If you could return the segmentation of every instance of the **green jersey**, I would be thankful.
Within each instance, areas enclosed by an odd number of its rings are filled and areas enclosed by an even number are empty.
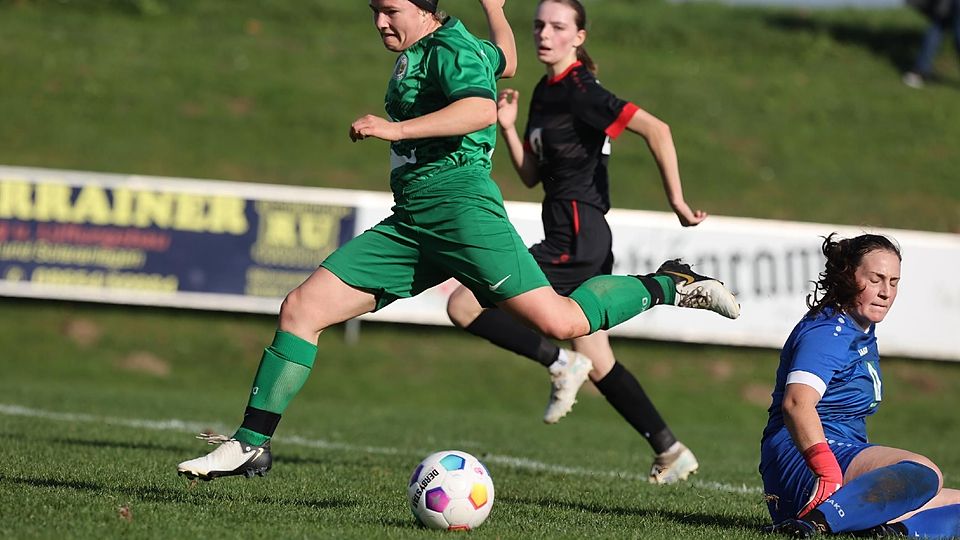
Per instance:
[[[496,45],[473,36],[458,19],[449,17],[439,29],[409,47],[398,58],[388,86],[385,101],[386,112],[393,121],[402,121],[422,116],[439,110],[460,99],[471,97],[482,97],[496,100],[496,80],[502,73],[506,63],[504,54]],[[415,184],[421,184],[446,172],[465,167],[491,170],[490,156],[495,146],[496,128],[492,125],[478,131],[462,136],[415,139],[393,142],[390,149],[391,177],[391,188],[395,195],[403,193]]]

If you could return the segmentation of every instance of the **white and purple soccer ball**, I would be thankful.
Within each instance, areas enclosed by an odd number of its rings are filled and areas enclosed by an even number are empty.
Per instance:
[[[447,450],[428,455],[415,469],[408,483],[408,500],[413,514],[422,525],[432,529],[457,530],[467,530],[476,528],[488,517],[494,501],[494,486],[487,468],[472,455],[463,451]]]

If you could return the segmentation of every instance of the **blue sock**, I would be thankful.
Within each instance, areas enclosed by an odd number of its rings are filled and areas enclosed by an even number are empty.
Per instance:
[[[931,538],[960,538],[960,503],[922,511],[901,522],[907,529],[908,537]]]
[[[896,464],[871,471],[845,485],[824,502],[817,506],[813,514],[820,513],[832,533],[840,533],[864,530],[886,522],[920,507],[936,495],[939,487],[939,479],[935,471],[930,468],[911,461],[903,461]],[[815,519],[820,516],[809,516]]]

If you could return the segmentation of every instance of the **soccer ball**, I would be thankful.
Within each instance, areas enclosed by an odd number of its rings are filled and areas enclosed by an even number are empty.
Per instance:
[[[411,510],[419,523],[431,529],[466,530],[478,527],[489,515],[494,499],[494,486],[489,473],[485,466],[473,456],[465,452],[449,450],[435,453],[428,456],[416,467],[409,481],[407,493]]]

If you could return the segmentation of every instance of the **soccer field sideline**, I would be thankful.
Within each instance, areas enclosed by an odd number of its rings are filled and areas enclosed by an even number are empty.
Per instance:
[[[172,431],[196,434],[212,428],[222,432],[228,430],[223,425],[204,423],[176,419],[156,420],[100,416],[81,413],[71,413],[43,410],[7,403],[0,403],[0,415],[23,417],[60,422],[93,423],[158,431]],[[558,474],[564,474],[596,478],[612,478],[622,480],[646,482],[646,475],[633,472],[610,470],[599,470],[546,463],[521,457],[483,453],[482,461],[520,469]],[[418,459],[436,450],[392,448],[326,441],[321,439],[310,439],[294,435],[274,437],[283,443],[328,450],[344,451],[383,455],[408,455],[412,458]],[[693,479],[688,483],[694,487],[728,493],[754,496],[763,492],[759,486],[737,485],[720,482]]]

